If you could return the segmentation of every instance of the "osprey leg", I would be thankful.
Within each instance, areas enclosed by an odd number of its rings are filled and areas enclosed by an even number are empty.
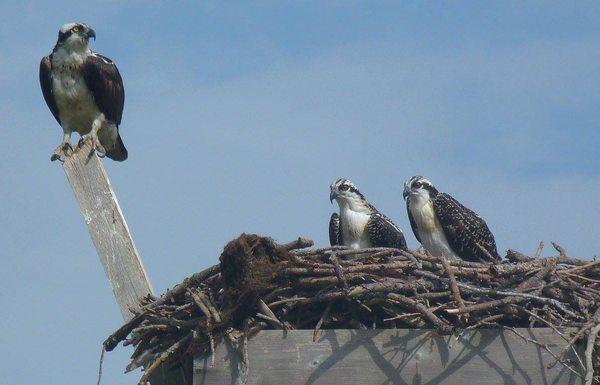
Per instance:
[[[105,149],[102,145],[98,137],[98,132],[102,127],[102,126],[105,121],[104,114],[102,114],[93,121],[91,131],[87,134],[82,136],[79,142],[80,148],[86,140],[91,139],[93,147],[99,154],[99,156],[104,157],[106,153]]]
[[[51,161],[59,160],[64,163],[64,158],[72,153],[73,149],[70,143],[71,131],[65,131],[64,134],[63,139],[61,143],[53,152],[51,156]]]

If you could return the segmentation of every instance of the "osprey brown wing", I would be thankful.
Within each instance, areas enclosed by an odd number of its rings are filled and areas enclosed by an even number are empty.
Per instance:
[[[340,223],[340,216],[336,213],[332,213],[329,223],[329,238],[331,246],[339,246],[343,245],[342,238]]]
[[[442,227],[449,245],[457,254],[462,259],[470,261],[484,261],[495,262],[501,259],[497,251],[494,238],[485,221],[471,210],[464,206],[448,194],[440,193],[433,199],[433,204],[436,215]]]
[[[59,111],[54,97],[52,85],[52,80],[51,71],[52,65],[50,56],[46,56],[41,59],[40,66],[39,75],[40,83],[43,95],[46,102],[53,115],[58,123],[60,124]]]
[[[376,212],[371,215],[371,217],[367,223],[367,229],[371,243],[373,247],[387,247],[401,249],[405,250],[407,247],[403,233],[392,221],[383,214]]]
[[[118,126],[121,122],[122,115],[124,104],[124,91],[123,82],[119,72],[115,64],[109,59],[101,55],[95,53],[87,58],[82,67],[82,72],[86,85],[92,94],[97,105],[106,118]]]

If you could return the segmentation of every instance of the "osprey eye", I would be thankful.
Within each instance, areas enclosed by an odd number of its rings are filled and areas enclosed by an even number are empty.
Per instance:
[[[340,190],[345,191],[346,191],[350,188],[349,187],[348,185],[342,185],[341,187],[340,185]]]
[[[73,33],[74,32],[78,32],[80,29],[80,27],[78,26],[76,26],[72,28]]]
[[[421,182],[417,182],[413,184],[414,189],[415,188],[419,188],[422,187],[422,183]]]

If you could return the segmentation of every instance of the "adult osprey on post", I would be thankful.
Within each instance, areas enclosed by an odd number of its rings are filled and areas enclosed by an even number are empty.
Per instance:
[[[482,218],[449,195],[444,193],[439,193],[429,180],[420,176],[414,176],[405,183],[403,196],[406,200],[408,215],[415,237],[431,255],[462,259],[470,261],[481,261],[496,262],[500,260],[493,235]]]
[[[64,132],[63,140],[53,153],[51,160],[62,159],[71,151],[70,138],[72,132],[76,130],[82,137],[82,141],[90,138],[93,142],[94,147],[101,155],[105,155],[114,160],[121,161],[125,160],[128,154],[119,134],[124,102],[124,89],[122,79],[116,66],[111,60],[92,51],[88,45],[90,37],[95,39],[95,32],[88,25],[79,23],[70,23],[63,25],[58,34],[58,40],[51,54],[42,59],[40,65],[40,83],[45,101]]]
[[[330,245],[342,245],[355,249],[373,247],[386,247],[402,249],[406,249],[406,242],[402,232],[389,218],[377,211],[375,207],[369,203],[357,188],[348,179],[338,179],[330,185],[330,201],[336,200],[340,209],[340,214],[334,213],[330,217],[329,228]]]

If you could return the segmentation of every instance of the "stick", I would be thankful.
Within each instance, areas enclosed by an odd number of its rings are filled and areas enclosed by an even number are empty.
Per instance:
[[[560,351],[555,360],[546,367],[549,369],[555,366],[564,356],[568,350],[572,348],[573,344],[585,334],[585,332],[593,327],[593,323],[588,322],[575,334],[564,348]]]
[[[444,256],[440,256],[440,261],[443,266],[450,281],[450,287],[455,301],[461,310],[465,310],[465,305],[460,293],[454,274],[448,262]],[[462,314],[467,314],[466,312],[462,312]]]
[[[541,255],[542,251],[544,247],[544,242],[542,241],[540,241],[535,252],[534,257],[535,259],[539,259]]]
[[[346,293],[348,293],[348,284],[344,276],[344,273],[342,268],[339,263],[337,256],[333,253],[330,257],[330,259],[334,266],[335,273],[339,282],[342,287],[342,290]]]
[[[313,334],[313,342],[316,342],[317,340],[318,333],[320,329],[324,322],[328,319],[330,311],[331,311],[332,303],[331,301],[330,303],[328,303],[325,310],[316,325]]]
[[[450,325],[443,321],[429,310],[426,306],[411,299],[401,295],[393,293],[388,293],[387,297],[395,301],[420,313],[434,325],[438,331],[444,334],[451,334],[454,329],[454,326]]]
[[[288,251],[307,248],[311,247],[315,244],[312,240],[304,238],[299,237],[298,239],[293,241],[281,244],[280,244],[284,249]]]
[[[269,307],[265,303],[261,298],[258,302],[259,308],[269,319],[266,320],[272,320],[278,326],[285,330],[288,328],[278,319],[278,318]],[[261,316],[260,312],[259,314],[258,312],[257,316]]]
[[[549,327],[564,340],[568,342],[569,342],[569,339],[552,324],[538,315],[530,311],[524,307],[516,305],[514,305],[514,307],[528,314],[544,324]],[[583,369],[585,367],[577,351],[573,346],[572,348],[573,352],[578,360]]]
[[[185,345],[190,341],[192,337],[192,333],[191,332],[170,347],[157,358],[146,370],[144,374],[139,381],[138,385],[147,385],[148,382],[151,375],[161,364],[165,362],[180,350]]]
[[[503,314],[498,314],[496,315],[492,315],[484,318],[479,321],[475,324],[468,327],[464,329],[465,333],[466,331],[476,329],[482,326],[501,319],[505,317],[505,315]]]
[[[494,308],[498,308],[504,305],[510,304],[514,304],[526,301],[527,298],[512,296],[514,297],[506,297],[502,299],[477,304],[461,308],[455,309],[446,309],[445,311],[449,314],[465,314],[470,312],[474,312],[488,310]]]
[[[556,359],[558,359],[556,354],[555,354],[550,350],[546,344],[543,344],[536,340],[527,337],[522,335],[513,328],[511,327],[503,326],[502,325],[503,329],[511,331],[515,334],[520,337],[527,342],[529,342],[533,343],[538,346],[539,346],[549,353],[550,355]],[[563,366],[569,370],[577,376],[581,378],[581,374],[564,362],[563,363],[560,359],[556,362],[560,362]]]
[[[99,361],[98,377],[97,381],[97,385],[100,385],[102,376],[103,363],[104,359],[105,349],[106,348],[102,347],[101,355]]]
[[[593,352],[597,336],[600,331],[600,323],[594,326],[590,332],[587,342],[586,351],[585,349],[586,366],[585,385],[592,385],[594,374],[594,369],[592,359]]]
[[[587,270],[598,265],[600,265],[600,260],[596,260],[596,261],[591,262],[582,266],[578,266],[567,270],[560,270],[557,272],[564,274],[573,274],[573,273],[578,271]]]

